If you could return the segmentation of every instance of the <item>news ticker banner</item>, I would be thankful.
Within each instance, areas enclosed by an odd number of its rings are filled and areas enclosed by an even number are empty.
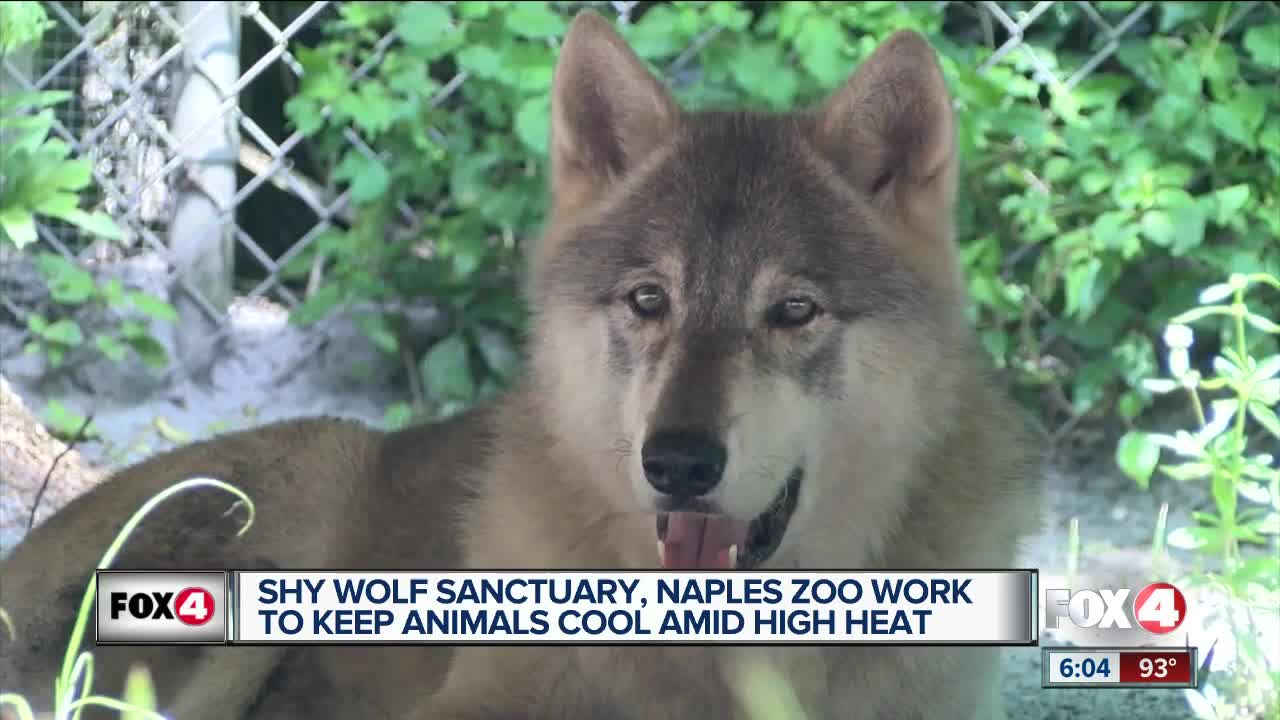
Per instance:
[[[1042,648],[1042,688],[1140,687],[1195,688],[1198,684],[1198,648],[1192,647],[1179,649],[1167,648],[1099,647],[1085,648]]]
[[[327,571],[249,571],[175,572],[99,570],[97,580],[95,617],[97,644],[205,644],[294,645],[378,644],[453,645],[794,644],[799,645],[890,644],[1023,646],[1038,644],[1037,577],[1036,570],[899,572],[723,572],[498,571],[488,572]]]

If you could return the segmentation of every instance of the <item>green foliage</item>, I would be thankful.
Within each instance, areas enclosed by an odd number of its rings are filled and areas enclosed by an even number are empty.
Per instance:
[[[1198,717],[1209,719],[1233,717],[1251,707],[1259,717],[1274,717],[1279,708],[1280,667],[1268,667],[1252,621],[1257,613],[1273,613],[1280,604],[1280,471],[1272,454],[1254,451],[1253,446],[1280,441],[1280,423],[1274,409],[1280,402],[1280,354],[1258,357],[1251,353],[1250,333],[1280,336],[1280,326],[1245,302],[1252,289],[1280,291],[1280,280],[1270,274],[1233,274],[1227,283],[1212,285],[1199,294],[1200,306],[1172,318],[1165,332],[1170,377],[1146,380],[1145,385],[1153,393],[1185,392],[1196,417],[1196,428],[1168,434],[1131,431],[1119,442],[1116,462],[1144,489],[1157,469],[1175,481],[1204,483],[1213,504],[1213,512],[1194,512],[1195,526],[1175,529],[1168,537],[1169,545],[1194,551],[1209,563],[1189,579],[1197,585],[1212,587],[1228,596],[1227,620],[1240,647],[1234,669],[1220,689],[1191,701]],[[1230,343],[1213,356],[1207,376],[1190,366],[1195,324],[1230,338]],[[1246,552],[1250,545],[1261,552]]]
[[[126,290],[119,280],[113,278],[100,283],[81,267],[61,256],[50,253],[39,253],[36,258],[36,266],[46,282],[53,300],[64,311],[80,308],[114,309],[128,311],[148,318],[165,322],[177,322],[176,312],[168,302],[142,291]],[[151,368],[164,368],[169,362],[168,353],[162,344],[151,335],[146,325],[137,320],[128,319],[95,335],[91,340],[95,349],[110,360],[122,361],[131,349]],[[79,324],[69,316],[53,321],[38,312],[27,316],[27,325],[32,338],[25,349],[28,353],[44,352],[53,367],[61,366],[68,352],[85,345],[86,338]]]
[[[101,434],[99,428],[87,418],[72,410],[56,399],[50,399],[43,415],[43,423],[53,436],[69,443],[78,438],[89,439],[101,438]]]
[[[938,46],[956,104],[963,166],[958,233],[984,347],[1030,391],[1052,397],[1071,419],[1114,414],[1133,421],[1154,402],[1140,380],[1158,370],[1159,329],[1204,286],[1226,273],[1280,272],[1280,92],[1276,92],[1278,20],[1225,30],[1226,6],[1162,2],[1128,32],[1116,51],[1073,87],[1039,78],[1025,50],[1011,52],[982,72],[977,69],[995,51],[981,41],[972,16],[950,22],[929,3],[800,3],[657,2],[621,29],[643,60],[670,80],[677,97],[694,108],[728,104],[780,110],[814,102],[835,89],[887,34],[902,27],[920,30]],[[293,278],[306,277],[318,255],[327,263],[326,284],[298,314],[305,323],[344,303],[432,298],[448,311],[453,327],[437,348],[413,358],[401,344],[402,318],[391,312],[367,319],[366,331],[413,373],[414,407],[448,414],[493,393],[514,371],[526,317],[516,285],[522,243],[537,235],[545,201],[549,92],[557,44],[574,9],[551,2],[390,3],[344,3],[320,45],[295,49],[306,71],[300,92],[286,103],[289,118],[333,163],[332,176],[348,190],[358,213],[351,227],[331,230],[286,268]],[[1102,39],[1080,8],[1061,5],[1032,24],[1025,39],[1035,57],[1063,81],[1102,49]],[[402,206],[425,209],[406,224],[396,210]],[[1128,13],[1136,3],[1106,3],[1104,12]],[[355,130],[374,152],[355,147],[344,134]],[[399,38],[379,54],[380,40],[393,30]],[[389,411],[399,423],[414,414],[401,407]],[[1277,346],[1268,336],[1256,352]]]
[[[92,185],[92,166],[89,158],[74,158],[72,146],[51,135],[55,119],[53,106],[72,98],[66,91],[12,92],[0,97],[0,212],[0,242],[9,241],[21,252],[37,240],[36,219],[64,221],[94,236],[120,241],[123,232],[110,216],[103,212],[81,209],[81,194]],[[26,318],[31,338],[25,350],[45,353],[53,368],[61,365],[69,352],[90,342],[103,356],[120,362],[132,348],[150,368],[164,367],[169,362],[165,349],[138,320],[127,320],[89,339],[72,317],[50,318],[35,312]],[[46,282],[58,310],[68,313],[78,308],[130,309],[144,316],[168,322],[176,321],[176,313],[167,302],[143,292],[127,291],[117,279],[100,284],[87,271],[63,257],[46,252],[36,254],[36,267]],[[38,43],[49,22],[38,2],[4,3],[0,13],[0,29],[5,30],[1,55],[21,46]]]
[[[751,720],[808,720],[794,689],[785,677],[773,666],[755,656],[748,656],[739,661],[735,668],[733,691]]]
[[[95,657],[91,651],[81,649],[93,611],[96,583],[96,573],[90,580],[83,595],[54,688],[51,720],[78,720],[86,708],[99,708],[116,711],[129,720],[167,720],[156,709],[155,694],[149,671],[142,666],[129,667],[122,699],[92,692]],[[256,515],[256,507],[251,498],[236,486],[214,479],[196,477],[175,483],[148,499],[124,524],[95,566],[105,570],[112,566],[127,541],[151,512],[172,497],[195,488],[216,488],[232,495],[244,506],[248,516],[236,536],[241,536],[251,528]],[[35,720],[36,716],[29,699],[18,693],[0,692],[0,709],[8,708],[21,720]],[[12,642],[24,642],[23,638],[13,634],[13,623],[6,612],[0,607],[0,616]]]
[[[72,147],[60,139],[49,137],[55,120],[51,106],[71,98],[70,93],[62,91],[7,93],[0,99],[0,127],[4,140],[0,147],[0,238],[7,239],[20,249],[37,240],[36,217],[54,218],[72,224],[91,234],[112,239],[120,239],[121,231],[111,218],[101,211],[87,212],[79,208],[79,194],[93,181],[89,159],[72,159]]]
[[[1230,273],[1280,272],[1280,127],[1272,39],[1280,22],[1222,33],[1227,5],[1165,3],[1157,6],[1158,32],[1122,41],[1114,57],[1073,89],[1026,84],[1024,60],[1015,53],[972,84],[958,71],[957,94],[964,107],[976,110],[962,130],[962,144],[972,142],[962,212],[971,285],[986,344],[999,361],[1018,370],[1027,384],[1058,388],[1072,415],[1116,411],[1130,421],[1148,409],[1153,397],[1140,380],[1157,370],[1158,334],[1173,314],[1194,300],[1196,289]],[[1071,54],[1035,44],[1036,54],[1052,68]],[[1261,337],[1256,352],[1275,351],[1275,338]],[[1032,98],[1046,89],[1050,98],[1044,109]]]
[[[19,48],[30,46],[38,42],[45,30],[55,24],[48,17],[46,12],[39,2],[30,1],[0,2],[0,56],[5,55]]]
[[[149,670],[143,664],[131,667],[126,677],[124,694],[122,700],[130,708],[122,711],[121,716],[122,720],[141,720],[145,718],[154,716],[158,707],[154,684]]]

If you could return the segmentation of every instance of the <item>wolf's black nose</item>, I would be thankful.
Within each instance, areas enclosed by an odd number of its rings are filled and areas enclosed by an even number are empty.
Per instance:
[[[713,489],[721,479],[727,459],[727,450],[715,437],[702,433],[680,432],[663,432],[652,435],[644,444],[641,453],[642,465],[648,482],[658,491],[667,495],[694,497],[704,495]]]

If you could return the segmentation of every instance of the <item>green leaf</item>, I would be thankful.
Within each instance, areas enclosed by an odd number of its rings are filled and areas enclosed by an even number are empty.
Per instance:
[[[346,292],[342,284],[334,282],[322,285],[319,290],[309,297],[290,314],[290,320],[297,325],[304,327],[309,325],[328,315],[329,312],[346,298]]]
[[[463,69],[478,77],[488,79],[496,76],[500,68],[501,56],[489,46],[476,44],[468,46],[459,52],[456,57],[459,64]]]
[[[59,190],[44,195],[34,207],[34,214],[67,220],[79,210],[79,198],[75,192]]]
[[[1280,334],[1280,325],[1267,318],[1255,313],[1249,312],[1244,317],[1245,321],[1250,325],[1264,332],[1272,334]]]
[[[1234,291],[1231,285],[1227,283],[1219,283],[1208,287],[1199,294],[1199,302],[1206,305],[1216,303],[1226,298],[1231,296]]]
[[[88,301],[94,294],[96,286],[93,276],[81,267],[61,256],[46,253],[40,255],[37,260],[37,268],[46,279],[51,295],[56,302],[67,305],[80,305]]]
[[[154,369],[162,369],[167,366],[169,361],[168,354],[163,345],[150,335],[138,333],[129,335],[126,340],[147,366]]]
[[[1259,361],[1252,377],[1253,382],[1258,383],[1269,380],[1280,373],[1280,354],[1276,354]]]
[[[440,2],[413,2],[402,5],[395,22],[395,29],[408,45],[421,47],[433,45],[452,29],[449,10]]]
[[[1172,216],[1168,211],[1161,209],[1153,209],[1144,213],[1140,224],[1143,235],[1151,242],[1162,247],[1167,247],[1171,246],[1176,235],[1176,227]]]
[[[752,20],[752,13],[749,9],[742,7],[735,3],[711,3],[708,12],[708,18],[713,25],[735,32],[741,32],[749,26]]]
[[[1205,225],[1205,217],[1204,212],[1198,204],[1190,201],[1174,205],[1170,208],[1175,229],[1174,239],[1171,248],[1171,254],[1176,257],[1180,257],[1200,246],[1204,239]]]
[[[1188,462],[1177,465],[1164,465],[1159,467],[1160,471],[1175,480],[1184,482],[1190,480],[1210,477],[1213,471],[1212,466],[1206,463],[1192,462]]]
[[[1098,278],[1102,268],[1102,261],[1097,256],[1089,256],[1069,267],[1066,272],[1066,306],[1065,310],[1067,315],[1074,315],[1084,319],[1091,315],[1097,304],[1095,294]]]
[[[1209,109],[1209,118],[1212,125],[1227,138],[1252,151],[1256,146],[1255,134],[1260,126],[1265,113],[1265,107],[1260,97],[1250,92],[1242,92],[1227,103],[1215,103]]]
[[[323,126],[324,122],[321,103],[311,96],[298,94],[292,97],[285,104],[285,113],[297,131],[306,136],[312,136]]]
[[[85,438],[92,438],[101,437],[95,421],[85,425],[86,417],[72,410],[56,400],[49,400],[44,415],[45,423],[52,434],[65,441],[69,441],[79,433]]]
[[[798,80],[794,71],[784,63],[781,46],[756,43],[743,43],[735,49],[731,66],[731,72],[739,87],[746,92],[758,95],[776,109],[790,105],[794,100],[798,87]]]
[[[476,0],[471,0],[457,4],[457,9],[459,16],[465,19],[477,19],[485,17],[495,3]]]
[[[548,152],[550,127],[549,123],[550,109],[549,96],[536,96],[525,100],[521,105],[516,114],[515,123],[516,132],[522,142],[530,149],[543,156]]]
[[[802,66],[819,81],[824,88],[834,87],[847,76],[849,69],[844,60],[843,49],[846,41],[843,30],[835,18],[820,14],[813,14],[806,17],[801,24],[795,42]]]
[[[1219,315],[1229,311],[1229,309],[1218,306],[1205,307],[1195,308],[1180,314],[1174,317],[1169,321],[1172,323],[1185,325],[1193,323],[1205,317],[1213,315]]]
[[[474,394],[475,388],[467,344],[462,334],[455,333],[437,343],[423,356],[420,368],[423,382],[430,393],[439,400],[470,400]]]
[[[176,310],[165,300],[141,291],[131,291],[126,294],[127,299],[135,309],[152,318],[166,322],[175,323],[179,320]]]
[[[99,289],[103,297],[110,307],[117,307],[121,305],[125,302],[126,294],[122,282],[117,278],[110,278],[100,285]]]
[[[1261,402],[1270,406],[1280,404],[1280,378],[1273,378],[1271,379],[1259,382],[1255,385],[1254,392],[1255,397]]]
[[[351,200],[358,205],[367,204],[379,198],[386,192],[390,182],[390,174],[386,167],[380,160],[372,158],[365,158],[361,164],[360,169],[352,179],[351,188]]]
[[[34,216],[27,210],[17,207],[11,207],[0,210],[0,228],[17,248],[21,249],[36,241],[37,235]]]
[[[1214,162],[1218,148],[1216,136],[1206,123],[1201,122],[1184,135],[1183,142],[1185,148],[1199,159],[1207,163]]]
[[[400,345],[398,339],[384,315],[378,314],[362,314],[355,317],[356,323],[375,346],[390,357],[397,357]]]
[[[369,134],[371,139],[388,129],[396,117],[397,106],[384,87],[378,83],[367,82],[362,84],[358,93],[352,97],[356,98],[355,106],[349,112],[357,127]]]
[[[158,707],[156,691],[150,673],[144,664],[136,664],[130,667],[125,680],[125,687],[122,700],[134,709],[122,711],[120,720],[141,720],[146,717],[150,717]]]
[[[7,139],[8,144],[6,148],[11,153],[23,152],[48,154],[60,148],[68,148],[64,143],[60,144],[47,138],[56,118],[52,110],[44,110],[33,116],[5,117],[5,128],[8,134]]]
[[[80,346],[84,341],[84,336],[82,330],[76,322],[68,318],[64,318],[49,325],[41,334],[45,340],[69,347]]]
[[[551,86],[554,73],[555,58],[547,47],[527,43],[512,43],[502,49],[502,60],[500,64],[499,81],[526,94],[536,93],[544,95]]]
[[[1269,512],[1256,522],[1252,529],[1259,533],[1269,535],[1280,535],[1280,513],[1274,512]],[[1276,578],[1272,576],[1271,580],[1274,585]]]
[[[1193,201],[1181,199],[1181,194],[1178,199],[1163,208],[1149,210],[1142,215],[1141,226],[1142,233],[1150,242],[1169,249],[1174,256],[1180,256],[1200,245],[1204,239],[1205,220],[1203,211]]]
[[[1274,410],[1258,401],[1252,401],[1248,406],[1249,414],[1261,425],[1276,438],[1280,440],[1280,420]]]
[[[40,109],[65,102],[74,97],[72,92],[60,90],[52,91],[28,91],[9,93],[0,96],[0,112],[6,112],[17,109]]]
[[[552,11],[545,2],[517,2],[505,14],[505,25],[508,30],[520,37],[536,39],[543,39],[549,37],[558,37],[563,34],[567,27],[564,17]]]
[[[1185,550],[1208,550],[1216,544],[1216,529],[1200,527],[1180,527],[1170,533],[1166,541],[1169,546]]]
[[[95,335],[94,341],[99,350],[109,359],[115,362],[119,362],[124,359],[128,351],[128,347],[117,339],[109,335],[103,334]]]
[[[1086,195],[1093,196],[1109,188],[1112,182],[1112,178],[1110,174],[1102,170],[1095,170],[1087,172],[1080,176],[1079,181],[1080,187]]]
[[[121,229],[110,216],[100,211],[95,211],[91,213],[76,210],[67,214],[64,219],[86,231],[109,240],[114,240],[118,241],[123,239],[123,233]]]
[[[644,14],[638,22],[621,28],[622,33],[636,54],[644,60],[654,60],[674,57],[687,47],[687,38],[678,27],[680,16],[670,5],[658,4]]]
[[[59,189],[77,191],[86,187],[90,184],[92,177],[92,165],[86,158],[59,163],[46,178],[46,182]]]
[[[392,431],[402,429],[411,423],[415,415],[412,408],[408,403],[396,403],[386,408],[384,412],[383,423],[387,430]]]
[[[36,48],[40,45],[45,31],[56,25],[48,16],[41,4],[33,2],[13,2],[0,4],[0,55],[7,55],[13,51],[25,47]]]
[[[1159,28],[1161,33],[1166,33],[1189,20],[1199,19],[1212,8],[1212,4],[1188,2],[1165,2],[1156,6],[1161,14]]]
[[[1264,556],[1247,559],[1239,565],[1232,575],[1232,582],[1243,585],[1264,580],[1274,583],[1276,577],[1280,575],[1280,556]]]
[[[1116,451],[1116,460],[1121,469],[1144,490],[1148,488],[1150,479],[1158,464],[1160,457],[1160,449],[1145,432],[1131,431],[1121,438]]]
[[[119,327],[120,336],[128,340],[148,336],[148,331],[145,325],[135,320],[123,320]]]
[[[1137,392],[1129,391],[1121,394],[1120,398],[1116,401],[1116,409],[1122,418],[1128,421],[1133,421],[1150,405],[1149,401]]]
[[[442,252],[447,247],[447,253],[452,261],[457,278],[467,278],[477,271],[487,256],[488,244],[483,236],[476,234],[462,234],[449,239],[447,244],[442,242]]]
[[[153,424],[159,434],[165,439],[176,444],[182,444],[189,443],[192,439],[190,434],[180,429],[173,425],[163,416],[158,416],[153,419]]]
[[[1245,49],[1251,56],[1254,62],[1267,67],[1280,69],[1280,23],[1269,24],[1251,27],[1244,35],[1243,42]]]
[[[508,334],[491,328],[482,326],[475,329],[476,344],[489,369],[500,378],[507,381],[513,377],[520,364],[520,358]]]
[[[1250,199],[1251,189],[1248,184],[1241,184],[1216,190],[1212,196],[1216,212],[1215,223],[1219,225],[1226,225],[1238,216]]]

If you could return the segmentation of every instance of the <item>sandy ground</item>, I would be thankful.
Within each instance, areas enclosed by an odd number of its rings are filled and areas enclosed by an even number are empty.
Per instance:
[[[115,467],[172,446],[175,439],[196,438],[218,431],[302,415],[331,414],[358,418],[378,425],[384,406],[397,399],[391,392],[358,385],[341,376],[331,358],[327,361],[294,329],[268,324],[266,330],[258,329],[253,342],[242,343],[212,370],[206,383],[180,382],[140,403],[114,400],[67,385],[55,389],[15,380],[14,387],[35,410],[54,395],[81,412],[93,411],[103,439],[79,445],[90,462]],[[1079,517],[1085,553],[1082,567],[1120,557],[1140,558],[1149,541],[1160,500],[1172,497],[1185,499],[1185,489],[1163,482],[1150,493],[1135,492],[1131,482],[1112,469],[1109,458],[1100,458],[1089,467],[1074,466],[1056,471],[1050,478],[1045,530],[1024,549],[1021,566],[1041,569],[1041,587],[1064,569],[1070,518]],[[1156,720],[1191,717],[1181,690],[1073,689],[1041,689],[1040,648],[1007,649],[1004,691],[1010,718]],[[1201,630],[1192,642],[1206,643],[1208,636]],[[1045,637],[1044,645],[1063,644]]]

